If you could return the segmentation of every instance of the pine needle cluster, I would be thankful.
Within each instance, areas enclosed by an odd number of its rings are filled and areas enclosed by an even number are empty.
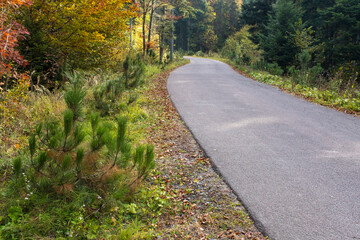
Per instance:
[[[67,108],[63,113],[62,121],[48,120],[42,123],[38,124],[34,132],[29,138],[28,152],[16,158],[13,163],[14,176],[17,182],[24,175],[30,176],[31,186],[33,191],[49,193],[53,192],[59,195],[65,195],[85,186],[96,192],[101,196],[106,197],[110,189],[115,192],[117,188],[123,192],[122,197],[130,193],[134,186],[147,177],[155,167],[153,146],[149,145],[134,147],[129,140],[127,130],[127,117],[119,116],[115,124],[111,122],[103,120],[99,113],[93,112],[88,116],[84,116],[83,109],[83,103],[86,92],[83,88],[80,74],[75,72],[66,74],[69,84],[64,96]],[[86,126],[90,126],[90,130],[86,131]]]

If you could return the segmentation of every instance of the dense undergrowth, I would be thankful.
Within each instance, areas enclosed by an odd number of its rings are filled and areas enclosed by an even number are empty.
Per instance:
[[[2,96],[1,106],[8,111],[1,116],[0,147],[1,179],[0,192],[0,239],[148,239],[154,235],[152,226],[157,220],[167,202],[168,196],[161,185],[149,182],[149,175],[155,167],[153,146],[145,142],[143,130],[147,127],[150,115],[141,107],[147,102],[144,97],[149,79],[163,71],[185,63],[184,59],[167,65],[149,64],[145,65],[138,57],[124,61],[123,72],[69,72],[65,75],[69,82],[64,88],[51,92],[37,85],[35,91],[28,92],[26,84],[15,87]]]

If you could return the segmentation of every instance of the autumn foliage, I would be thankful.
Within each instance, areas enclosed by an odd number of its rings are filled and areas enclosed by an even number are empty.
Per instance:
[[[26,7],[32,4],[31,2],[26,0],[0,0],[1,7],[0,11],[0,114],[0,126],[3,130],[8,129],[14,125],[13,122],[21,108],[19,102],[23,101],[26,97],[29,85],[29,78],[27,73],[19,72],[17,68],[26,66],[28,63],[19,52],[16,48],[18,45],[18,41],[22,39],[29,34],[27,30],[20,23],[15,20],[16,11],[21,7]],[[8,89],[11,84],[11,88],[9,91]]]
[[[29,34],[27,30],[19,23],[14,19],[14,14],[17,9],[23,6],[28,6],[32,3],[28,0],[1,0],[0,5],[1,5],[0,20],[0,57],[1,55],[0,64],[0,85],[5,85],[6,90],[9,78],[22,79],[26,78],[26,74],[18,74],[16,70],[16,66],[25,66],[27,63],[16,48],[20,39],[24,38],[24,36]],[[4,77],[6,79],[5,84],[3,81]]]
[[[52,47],[50,49],[56,49],[57,53],[58,64],[62,65],[68,64],[73,68],[92,68],[103,64],[112,60],[119,46],[124,47],[124,43],[127,43],[126,39],[129,19],[136,15],[136,9],[129,0],[104,0],[100,1],[94,0],[89,0],[85,1],[79,0],[63,0],[59,1],[35,1],[32,7],[24,15],[28,19],[27,24],[38,26],[32,31],[41,31],[44,39],[41,39]],[[31,36],[39,33],[30,32]],[[28,52],[30,50],[24,49]]]

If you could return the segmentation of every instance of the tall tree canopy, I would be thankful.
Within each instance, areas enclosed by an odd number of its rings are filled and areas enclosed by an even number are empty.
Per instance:
[[[240,21],[239,21],[241,1],[237,0],[216,0],[212,1],[198,0],[188,0],[192,10],[190,13],[183,18],[178,20],[175,24],[176,44],[177,49],[196,51],[200,50],[206,52],[221,49],[224,45],[226,39],[240,29]]]
[[[213,23],[214,25],[214,30],[218,38],[217,46],[219,50],[223,46],[226,39],[240,29],[240,10],[241,2],[234,0],[216,0],[213,6],[216,17]]]
[[[253,35],[252,39],[257,43],[259,42],[258,33],[264,33],[265,31],[265,26],[268,22],[269,18],[269,16],[272,12],[272,6],[275,2],[275,0],[249,0],[244,2],[241,9],[241,13],[240,20],[243,25],[248,25],[252,26],[249,30]]]
[[[360,57],[360,1],[356,0],[336,0],[334,6],[319,11],[322,24],[320,31],[321,31],[321,37],[324,43],[324,61],[326,66],[338,65],[345,62],[352,62],[359,67]]]
[[[293,65],[298,66],[305,59],[301,59],[306,56],[307,61],[313,66],[320,64],[328,73],[332,73],[337,70],[352,72],[354,77],[359,70],[360,52],[360,2],[357,0],[303,0],[299,1],[291,0],[248,0],[242,5],[241,14],[241,23],[251,25],[249,30],[252,35],[251,39],[256,43],[260,43],[260,47],[263,51],[263,56],[266,61],[280,65],[284,70]]]
[[[264,51],[265,60],[278,63],[280,66],[284,67],[289,66],[289,64],[294,63],[295,57],[299,50],[295,43],[295,26],[297,22],[301,19],[301,8],[297,5],[291,1],[287,0],[278,0],[273,6],[273,10],[274,14],[270,16],[269,22],[265,27],[265,32],[261,36],[261,47]]]
[[[46,40],[60,52],[62,61],[67,61],[73,65],[84,67],[99,63],[99,59],[108,56],[108,50],[116,47],[112,44],[125,37],[124,30],[128,28],[127,25],[129,18],[135,15],[135,8],[132,8],[128,0],[107,0],[101,1],[89,0],[85,1],[77,0],[43,1],[35,0],[34,3],[28,11],[24,12],[24,17],[27,21],[28,28],[37,32],[30,32],[30,38],[39,34],[39,28],[40,28]]]

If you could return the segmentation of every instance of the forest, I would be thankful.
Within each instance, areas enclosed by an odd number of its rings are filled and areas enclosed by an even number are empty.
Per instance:
[[[0,48],[0,239],[112,239],[149,239],[162,234],[155,223],[165,214],[172,216],[191,210],[188,203],[173,202],[173,195],[183,191],[174,192],[163,186],[170,180],[163,180],[155,162],[165,147],[152,145],[153,137],[149,135],[149,129],[156,129],[167,106],[156,106],[157,98],[149,95],[157,85],[154,79],[187,62],[183,55],[214,58],[228,63],[249,77],[301,95],[316,102],[351,112],[360,112],[359,72],[360,68],[360,2],[356,0],[137,0],[58,0],[1,0]],[[249,217],[245,214],[244,227]]]
[[[189,1],[195,10],[187,17],[183,17],[175,23],[176,43],[176,48],[189,52],[216,52],[237,62],[244,65],[262,65],[273,64],[280,69],[289,74],[297,70],[307,70],[321,74],[325,81],[339,73],[344,82],[359,80],[360,40],[360,31],[359,27],[360,19],[360,3],[356,1],[322,0],[318,1],[306,0],[291,1],[287,0],[247,0],[243,1],[221,0],[214,1]],[[315,78],[307,80],[314,84]]]
[[[205,53],[217,53],[245,65],[270,65],[288,74],[306,69],[312,72],[321,74],[325,81],[339,73],[345,82],[359,80],[359,44],[360,40],[359,23],[359,4],[357,0],[346,1],[324,0],[319,1],[303,0],[294,1],[256,0],[239,1],[235,0],[189,0],[167,1],[148,0],[130,1],[105,1],[99,4],[94,1],[77,2],[73,1],[60,1],[55,3],[50,1],[18,1],[3,2],[1,34],[1,85],[5,90],[13,84],[15,78],[20,79],[22,75],[31,76],[31,83],[36,82],[51,88],[63,80],[61,74],[67,69],[76,69],[117,68],[117,63],[124,60],[130,49],[148,56],[156,53],[160,62],[166,61],[166,57],[170,58],[171,42],[176,50],[190,55],[199,51]]]
[[[359,89],[360,53],[360,5],[359,1],[323,0],[319,1],[305,0],[248,0],[244,1],[222,0],[214,1],[188,1],[194,9],[189,16],[184,16],[175,22],[175,48],[190,55],[213,57],[226,62],[253,79],[270,84],[292,93],[300,95],[309,100],[348,112],[356,113],[360,111]]]

